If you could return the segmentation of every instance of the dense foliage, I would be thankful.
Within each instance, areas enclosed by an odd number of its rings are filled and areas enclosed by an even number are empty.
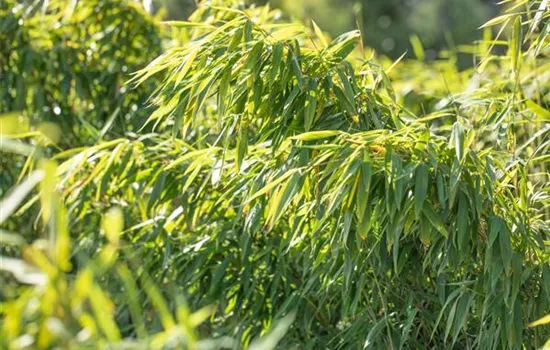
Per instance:
[[[349,32],[332,40],[316,25],[280,22],[280,13],[267,7],[248,7],[228,1],[204,2],[187,21],[157,23],[135,1],[70,1],[51,1],[35,7],[10,1],[0,8],[0,25],[15,35],[0,35],[1,97],[1,129],[2,172],[0,294],[1,305],[0,344],[5,348],[102,347],[131,348],[203,348],[458,349],[542,349],[550,335],[550,257],[550,12],[548,1],[514,1],[503,14],[484,25],[484,40],[471,46],[476,67],[459,72],[455,57],[426,64],[422,44],[414,42],[416,60],[391,61],[360,45],[360,32]]]

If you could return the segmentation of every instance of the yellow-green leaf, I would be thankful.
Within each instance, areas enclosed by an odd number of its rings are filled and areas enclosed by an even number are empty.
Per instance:
[[[118,244],[119,236],[123,229],[124,225],[124,218],[122,210],[118,207],[114,207],[109,210],[103,217],[102,222],[102,228],[110,242],[113,244]]]
[[[530,327],[533,327],[542,325],[546,324],[550,324],[550,314],[549,314],[529,324]]]

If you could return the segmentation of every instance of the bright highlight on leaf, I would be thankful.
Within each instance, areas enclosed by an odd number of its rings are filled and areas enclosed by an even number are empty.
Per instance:
[[[548,324],[550,323],[550,315],[545,316],[529,324],[530,327],[533,327]]]
[[[123,213],[121,209],[117,207],[109,209],[109,210],[102,218],[101,226],[107,237],[112,244],[118,244],[120,234],[124,227],[124,217]]]

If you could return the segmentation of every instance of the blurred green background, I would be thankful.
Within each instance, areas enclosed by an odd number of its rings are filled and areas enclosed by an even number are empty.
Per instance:
[[[405,52],[412,55],[409,37],[414,34],[422,39],[427,59],[434,59],[442,49],[454,50],[457,46],[470,43],[479,38],[481,33],[477,28],[498,12],[497,0],[270,0],[248,1],[246,2],[264,3],[268,2],[274,7],[283,9],[286,14],[306,21],[312,18],[324,30],[335,36],[349,30],[360,29],[366,45],[375,48],[377,52],[395,59]],[[167,18],[171,20],[181,20],[186,18],[196,6],[195,0],[144,0],[151,2],[155,10],[165,7]],[[462,57],[461,65],[467,64],[468,57]]]

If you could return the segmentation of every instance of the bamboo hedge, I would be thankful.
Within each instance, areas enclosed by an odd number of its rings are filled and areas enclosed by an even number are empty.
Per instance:
[[[468,47],[476,64],[469,70],[456,69],[456,52],[444,52],[436,62],[426,62],[420,40],[413,38],[416,59],[388,60],[367,48],[356,30],[331,39],[316,24],[284,23],[278,10],[221,0],[202,3],[188,21],[162,22],[143,11],[135,1],[52,1],[36,7],[12,1],[0,10],[0,28],[16,28],[17,35],[2,35],[0,112],[7,113],[1,120],[2,175],[0,293],[0,344],[7,348],[103,348],[398,349],[541,349],[550,347],[550,258],[550,11],[548,1],[509,1],[502,15],[484,24],[482,40]]]

